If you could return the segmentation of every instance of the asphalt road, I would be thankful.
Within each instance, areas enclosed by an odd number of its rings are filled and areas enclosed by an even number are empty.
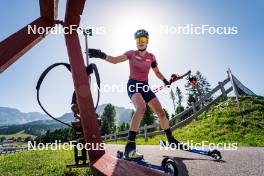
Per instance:
[[[173,157],[177,162],[178,167],[180,176],[264,176],[264,147],[242,147],[235,150],[221,150],[222,160],[218,162],[211,158],[210,157],[182,151],[176,150],[160,150],[160,145],[138,145],[137,148],[140,153],[144,154],[145,160],[154,164],[160,165],[164,154]],[[118,145],[106,144],[106,152],[114,156],[116,156],[117,149],[118,150],[124,151],[124,145]]]

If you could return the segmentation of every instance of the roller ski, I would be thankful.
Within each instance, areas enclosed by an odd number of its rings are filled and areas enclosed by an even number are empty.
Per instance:
[[[162,161],[161,166],[155,165],[145,161],[143,155],[137,152],[136,149],[136,145],[134,141],[131,141],[127,143],[125,147],[125,152],[117,151],[117,158],[120,159],[126,160],[132,162],[133,162],[142,166],[151,168],[157,170],[161,171],[168,174],[169,175],[173,176],[177,176],[178,174],[178,169],[176,163],[176,161],[172,158],[168,157],[164,157],[164,158]]]
[[[180,143],[180,142],[175,139],[171,139],[173,140],[169,141],[170,146],[171,146],[178,149],[189,152],[198,154],[203,155],[209,156],[213,158],[213,159],[217,161],[221,160],[222,157],[220,151],[216,150],[217,149],[207,151],[205,150],[200,150],[192,149],[188,146]],[[168,147],[167,143],[164,141],[160,141],[160,145],[164,147]]]
[[[118,159],[127,160],[127,161],[135,163],[139,165],[157,170],[158,170],[167,174],[171,176],[178,176],[178,169],[176,163],[176,161],[172,158],[168,156],[163,156],[164,158],[162,161],[160,167],[159,165],[155,165],[148,162],[144,160],[144,158],[142,154],[140,154],[133,150],[133,151],[130,152],[130,155],[129,153],[127,158],[124,153],[121,151],[117,151],[117,157]],[[128,158],[129,157],[131,158]]]

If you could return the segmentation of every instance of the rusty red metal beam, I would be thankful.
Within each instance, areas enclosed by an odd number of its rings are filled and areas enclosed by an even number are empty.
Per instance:
[[[57,19],[58,15],[58,0],[39,0],[40,10],[40,14],[43,19],[50,23],[54,24]]]
[[[37,19],[20,30],[7,38],[3,41],[0,42],[0,73],[2,72],[29,50],[35,45],[42,39],[46,36],[47,33],[43,34],[37,34],[39,33],[33,34],[28,32],[28,26],[36,26],[36,28],[42,27],[45,28],[49,27],[50,28],[54,26],[58,15],[58,0],[39,0],[40,6],[40,11],[41,17]],[[51,29],[47,30],[48,31]]]
[[[88,144],[98,145],[102,143],[102,141],[96,114],[89,85],[82,53],[77,31],[66,31],[65,37],[67,49],[71,66],[74,83],[75,90],[80,111],[81,122],[83,129],[85,139]],[[65,18],[64,25],[65,29],[70,27],[70,25],[74,25],[78,28],[80,21],[80,16],[84,8],[85,0],[68,0],[67,2]],[[90,161],[94,161],[99,159],[106,152],[103,150],[89,150],[88,152]]]
[[[96,114],[89,85],[82,53],[80,44],[77,31],[76,31],[71,34],[66,34],[65,37],[67,49],[71,66],[72,74],[73,77],[75,90],[80,111],[81,122],[83,130],[86,143],[94,145],[98,145],[102,143],[102,141]],[[105,152],[104,150],[88,150],[89,157],[90,161],[94,161],[100,158]]]
[[[85,69],[85,66],[82,53],[77,31],[65,31],[70,33],[65,34],[66,44],[70,62],[71,66],[74,83],[75,90],[80,111],[81,122],[83,129],[85,139],[87,143],[96,145],[102,143],[102,141],[96,114],[91,94],[90,87]],[[68,0],[67,3],[64,25],[65,28],[75,24],[78,28],[80,21],[80,16],[84,8],[85,0]],[[105,150],[89,150],[88,152],[90,161],[94,161],[98,159],[105,154]]]
[[[104,154],[100,159],[93,163],[91,163],[92,165],[92,171],[94,175],[99,176],[147,176],[168,176],[168,175],[160,171],[141,166],[135,163],[130,162],[123,160],[119,160],[116,158],[107,154]]]
[[[28,25],[35,26],[36,26],[36,28],[42,27],[44,28],[49,27],[53,27],[53,25],[49,23],[48,23],[41,18],[36,19],[36,20],[24,27],[20,30],[7,38],[0,43],[0,73],[2,72],[18,59],[20,57],[35,45],[42,39],[46,36],[45,35],[36,33],[37,34],[30,33],[29,35],[28,29]]]
[[[67,1],[66,10],[64,24],[65,26],[76,25],[78,27],[80,23],[80,17],[82,13],[84,8],[85,0],[69,0]]]
[[[102,143],[101,136],[95,110],[93,102],[87,75],[85,70],[85,66],[77,31],[65,31],[70,33],[65,34],[66,44],[70,62],[76,95],[80,112],[81,123],[83,130],[86,143],[91,144],[96,144],[98,145]],[[131,176],[133,175],[160,176],[167,175],[161,172],[127,161],[118,159],[107,154],[106,154],[104,150],[97,150],[93,149],[88,151],[89,159],[91,163],[91,168],[94,175],[99,176],[113,175],[114,176],[123,176],[127,175]],[[85,0],[68,0],[67,3],[65,19],[64,23],[64,27],[69,27],[70,25],[74,25],[78,27],[80,23],[80,16],[82,13],[84,6]]]

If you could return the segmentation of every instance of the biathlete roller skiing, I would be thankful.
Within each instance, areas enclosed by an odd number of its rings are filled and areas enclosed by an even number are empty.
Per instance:
[[[135,32],[134,37],[136,42],[137,50],[131,50],[126,52],[122,55],[114,57],[106,54],[98,49],[89,49],[88,52],[90,58],[98,58],[103,59],[111,63],[115,64],[123,62],[129,60],[130,74],[129,79],[127,83],[127,89],[128,95],[132,102],[135,108],[135,112],[132,118],[130,125],[127,142],[125,148],[124,157],[129,160],[139,161],[143,159],[143,155],[137,152],[136,147],[136,135],[145,112],[147,105],[156,113],[160,121],[160,126],[164,131],[168,140],[169,144],[174,146],[182,150],[193,151],[187,146],[182,144],[177,140],[173,136],[168,120],[160,102],[155,94],[157,92],[165,87],[169,87],[175,81],[189,75],[189,81],[195,84],[197,80],[196,81],[195,77],[190,78],[190,71],[183,75],[179,76],[173,74],[168,81],[161,72],[158,66],[157,60],[153,54],[147,51],[147,48],[149,40],[149,34],[145,29],[140,29]],[[148,77],[150,69],[152,69],[159,80],[160,79],[165,85],[152,91],[148,83]],[[75,97],[73,97],[72,106],[72,110],[75,114],[79,114],[78,108]]]

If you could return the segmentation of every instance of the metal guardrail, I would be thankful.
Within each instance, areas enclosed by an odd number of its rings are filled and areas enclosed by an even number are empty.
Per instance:
[[[233,87],[231,87],[226,90],[225,90],[224,86],[231,81],[229,77],[228,78],[223,81],[224,82],[219,82],[217,86],[205,95],[198,100],[197,102],[193,103],[191,107],[180,113],[176,115],[170,119],[170,122],[174,122],[177,119],[179,119],[189,113],[192,112],[192,114],[188,117],[176,124],[175,124],[171,127],[172,131],[173,131],[188,124],[193,120],[197,118],[201,114],[206,111],[207,111],[214,105],[222,99],[227,99],[227,94],[229,94],[233,89]],[[138,134],[137,137],[144,137],[146,142],[148,139],[148,137],[159,135],[164,133],[164,130],[160,131],[148,132],[148,130],[156,128],[160,127],[159,126],[158,124],[153,124],[155,125],[145,125],[138,130],[140,131],[144,131],[144,133],[142,134]],[[103,141],[113,141],[124,140],[127,138],[128,130],[124,131],[122,131],[102,136]],[[209,99],[219,90],[221,91],[221,94],[206,105],[201,108],[201,109],[197,110],[198,108],[199,107]],[[126,136],[122,136],[125,135],[126,133]]]

